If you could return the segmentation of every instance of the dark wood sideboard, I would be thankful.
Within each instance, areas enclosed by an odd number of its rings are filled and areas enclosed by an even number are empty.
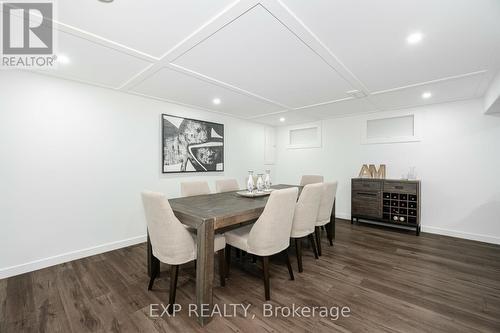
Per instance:
[[[414,228],[418,237],[420,232],[421,188],[421,184],[419,180],[396,180],[382,179],[360,178],[353,178],[351,181],[351,223],[363,218],[363,222],[375,221],[390,226],[401,226]]]

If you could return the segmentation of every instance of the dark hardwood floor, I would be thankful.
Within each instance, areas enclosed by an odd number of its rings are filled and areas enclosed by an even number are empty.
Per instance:
[[[151,293],[147,291],[148,279],[146,272],[146,248],[143,244],[122,249],[6,279],[0,280],[0,332],[176,332],[197,331],[218,332],[316,332],[329,331],[354,332],[500,332],[500,246],[422,233],[418,238],[413,233],[338,221],[335,246],[329,247],[326,237],[322,237],[323,256],[315,261],[311,249],[303,248],[304,273],[298,274],[294,251],[290,251],[296,281],[290,281],[285,263],[279,258],[271,261],[271,304],[278,306],[348,306],[351,310],[351,316],[333,321],[329,318],[264,318],[262,312],[264,296],[263,285],[258,264],[253,264],[251,258],[240,264],[236,258],[232,259],[231,273],[225,288],[219,287],[217,275],[215,280],[214,299],[217,304],[236,303],[251,304],[250,315],[245,319],[240,309],[238,317],[226,318],[217,317],[204,328],[200,328],[195,319],[188,317],[187,305],[195,301],[195,271],[192,262],[180,268],[176,301],[185,308],[174,318],[149,318],[150,303],[168,303],[169,267],[164,265]]]

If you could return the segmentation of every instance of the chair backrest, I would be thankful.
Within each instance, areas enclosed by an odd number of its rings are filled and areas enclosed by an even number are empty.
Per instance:
[[[303,186],[310,184],[321,183],[323,182],[323,176],[319,175],[303,175],[301,178],[300,185]]]
[[[291,237],[304,237],[314,232],[316,224],[322,193],[323,195],[323,183],[308,184],[303,188],[296,205],[291,233]]]
[[[336,182],[324,182],[323,185],[323,192],[319,209],[317,220],[319,222],[329,221],[332,213],[333,206],[336,196],[337,189],[338,183]]]
[[[194,259],[196,254],[196,249],[194,240],[189,232],[175,216],[171,207],[167,199],[164,194],[147,191],[141,193],[147,224],[150,239],[154,256],[164,263],[175,265],[184,263]]]
[[[288,248],[290,239],[290,234],[298,192],[298,188],[294,187],[280,190],[276,190],[271,193],[263,212],[251,229],[248,240],[248,248],[250,253],[262,256],[272,255],[280,252]]]
[[[219,193],[223,192],[236,191],[240,189],[239,185],[236,179],[223,179],[221,180],[216,180],[215,185],[216,183],[216,192]]]
[[[200,195],[210,194],[210,189],[207,181],[194,181],[190,182],[181,182],[181,195],[184,197]]]

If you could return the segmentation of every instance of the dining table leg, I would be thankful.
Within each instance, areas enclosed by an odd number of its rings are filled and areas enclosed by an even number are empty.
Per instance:
[[[196,291],[196,302],[198,318],[198,322],[202,326],[206,325],[212,319],[210,315],[212,313],[213,305],[213,290],[214,268],[214,220],[206,220],[197,227],[197,246]]]

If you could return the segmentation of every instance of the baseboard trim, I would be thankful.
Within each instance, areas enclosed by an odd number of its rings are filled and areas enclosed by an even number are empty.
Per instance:
[[[422,225],[422,231],[425,232],[436,234],[453,237],[466,239],[476,241],[494,244],[500,244],[500,237],[491,236],[487,235],[471,233],[464,232],[446,229],[437,227],[427,226]]]
[[[70,252],[37,260],[22,264],[8,267],[0,269],[0,279],[2,279],[29,272],[71,261],[98,254],[145,242],[147,238],[146,235],[142,235],[122,240],[108,243],[96,246]],[[424,232],[472,240],[500,245],[500,237],[456,231],[443,228],[427,226],[422,225],[422,231]],[[336,213],[336,218],[350,220],[350,214],[340,213]]]
[[[147,239],[147,235],[138,236],[117,241],[103,244],[79,250],[77,250],[46,258],[40,259],[26,263],[0,269],[0,279],[2,279],[21,274],[60,264],[74,260],[94,255],[103,253],[125,247],[145,242]]]
[[[341,213],[337,213],[336,211],[335,217],[340,219],[351,220],[351,218],[350,214]]]
[[[494,244],[500,244],[500,237],[464,232],[452,230],[444,228],[429,226],[421,225],[421,231],[424,232],[446,236],[465,239],[482,242]],[[336,212],[336,217],[342,219],[351,220],[350,214]]]

